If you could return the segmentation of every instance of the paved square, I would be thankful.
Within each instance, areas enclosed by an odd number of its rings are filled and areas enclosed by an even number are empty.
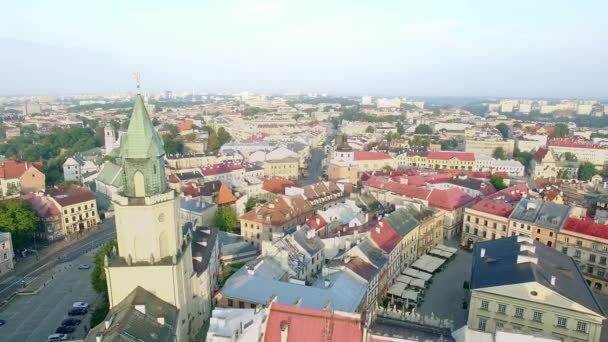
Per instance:
[[[471,253],[460,249],[457,241],[446,241],[444,245],[459,248],[454,258],[448,262],[445,269],[435,274],[432,279],[432,283],[426,291],[422,305],[418,308],[418,312],[422,314],[429,314],[434,313],[435,316],[442,319],[450,319],[454,321],[454,329],[457,329],[466,324],[467,318],[467,310],[462,308],[462,301],[464,297],[463,282],[470,280],[470,276],[472,257]]]
[[[7,323],[0,328],[0,341],[7,342],[37,342],[46,341],[48,336],[53,333],[63,319],[68,317],[67,313],[74,301],[84,301],[93,304],[99,298],[90,285],[90,276],[91,270],[80,270],[76,267],[80,264],[87,264],[92,265],[94,252],[90,252],[69,263],[57,266],[53,280],[36,295],[24,296],[17,296],[8,304],[0,310],[0,319],[4,319]],[[89,326],[90,315],[77,317],[83,321],[77,329],[71,336],[75,339],[81,339],[84,335],[84,325]]]

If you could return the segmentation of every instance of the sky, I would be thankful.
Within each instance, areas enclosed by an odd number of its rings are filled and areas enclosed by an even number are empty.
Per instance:
[[[60,95],[90,93],[103,94],[128,91],[134,89],[133,72],[141,73],[142,88],[149,91],[237,92],[246,91],[262,93],[313,92],[343,95],[412,96],[562,97],[605,98],[608,93],[608,1],[534,0],[523,1],[405,0],[343,1],[217,0],[213,1],[67,0],[20,0],[4,2],[0,14],[0,95]]]

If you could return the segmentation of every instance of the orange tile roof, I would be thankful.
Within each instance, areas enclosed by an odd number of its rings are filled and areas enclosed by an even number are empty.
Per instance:
[[[263,190],[276,194],[283,194],[287,187],[295,186],[294,182],[285,178],[276,177],[274,178],[265,178],[262,186]]]
[[[226,184],[222,183],[220,189],[216,198],[216,202],[218,205],[229,204],[236,202],[237,199],[233,194]]]
[[[34,167],[41,171],[43,170],[43,166],[42,161],[32,162],[26,162],[15,159],[11,159],[4,161],[0,162],[0,178],[7,179],[19,178],[22,174],[30,168]]]

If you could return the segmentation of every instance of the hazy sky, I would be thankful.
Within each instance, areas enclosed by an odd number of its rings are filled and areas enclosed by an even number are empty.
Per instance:
[[[3,1],[0,12],[0,94],[47,94],[104,93],[133,89],[132,71],[140,71],[144,90],[194,90],[198,92],[239,92],[245,90],[263,92],[323,92],[345,94],[378,94],[410,96],[508,96],[605,97],[608,93],[608,1],[537,0],[517,1],[406,0],[244,1],[217,0],[213,1],[55,0]]]

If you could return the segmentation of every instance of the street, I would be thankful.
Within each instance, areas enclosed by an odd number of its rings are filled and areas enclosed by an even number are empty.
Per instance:
[[[14,342],[36,342],[45,341],[50,334],[54,333],[56,328],[61,325],[61,321],[68,317],[67,313],[75,301],[83,301],[89,303],[93,306],[98,297],[90,283],[90,275],[92,270],[78,270],[78,264],[93,264],[93,258],[96,250],[92,250],[69,262],[58,264],[52,269],[53,279],[37,294],[25,296],[17,296],[0,310],[0,319],[6,320],[6,324],[0,328],[0,341]],[[90,327],[90,313],[85,316],[75,316],[83,322],[78,326],[75,332],[71,334],[72,338],[82,338],[84,334],[84,326]]]
[[[321,176],[322,172],[322,161],[325,156],[322,148],[316,148],[311,151],[311,157],[308,164],[307,175],[299,180],[301,185],[307,185],[319,182],[320,181],[319,177]]]
[[[112,218],[101,223],[99,228],[91,232],[86,236],[78,240],[72,241],[67,245],[54,249],[53,246],[49,247],[50,251],[41,251],[39,260],[28,260],[27,262],[17,263],[13,272],[8,273],[6,277],[0,279],[0,304],[11,298],[16,291],[21,287],[23,279],[29,284],[40,275],[61,263],[73,260],[111,239],[115,239],[116,235],[114,221]],[[63,243],[59,241],[57,244]]]

